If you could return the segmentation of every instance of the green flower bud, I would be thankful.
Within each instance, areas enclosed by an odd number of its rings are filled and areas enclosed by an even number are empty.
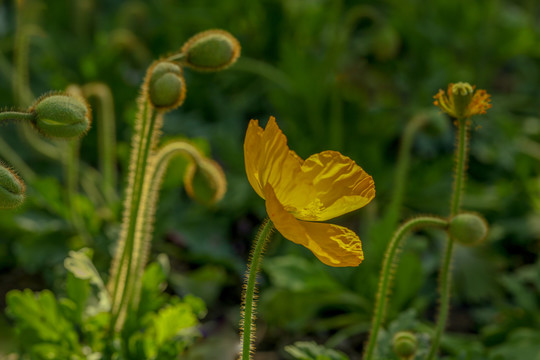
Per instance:
[[[186,93],[185,81],[182,75],[182,71],[180,67],[172,62],[162,61],[153,66],[150,70],[150,76],[148,82],[148,93],[149,99],[153,106],[160,110],[171,110],[181,105],[185,99]]]
[[[204,204],[211,205],[216,203],[222,199],[226,191],[226,179],[222,169],[215,161],[208,159],[203,159],[198,163],[192,162],[186,170],[184,177],[185,188],[189,196]]]
[[[406,331],[402,331],[395,334],[393,338],[392,345],[394,351],[397,356],[401,359],[412,359],[417,349],[418,342],[416,337],[413,333]]]
[[[474,93],[474,89],[469,83],[463,82],[459,82],[454,84],[452,89],[452,93],[454,101],[454,107],[458,118],[462,118],[466,117],[467,110],[472,99]]]
[[[476,245],[482,242],[486,238],[488,230],[487,222],[479,215],[472,213],[462,213],[452,218],[448,229],[449,235],[459,243],[463,245],[470,246]]]
[[[0,209],[7,209],[14,208],[19,206],[23,203],[24,199],[25,190],[25,186],[21,179],[9,169],[0,164]]]
[[[86,103],[78,98],[71,96],[58,94],[45,96],[39,99],[30,110],[34,115],[33,125],[43,134],[50,137],[65,138],[77,137],[81,136],[87,132],[90,126],[91,120],[91,113],[90,109]]]
[[[240,55],[241,47],[237,39],[228,32],[221,30],[208,30],[195,35],[184,44],[181,51],[185,55],[184,64],[198,71],[217,71],[225,69],[234,63]]]

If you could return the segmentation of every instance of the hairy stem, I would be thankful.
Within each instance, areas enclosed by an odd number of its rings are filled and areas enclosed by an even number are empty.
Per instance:
[[[250,360],[254,351],[254,340],[255,326],[254,322],[255,318],[255,304],[256,278],[262,262],[262,256],[266,245],[273,231],[274,226],[271,220],[267,219],[262,225],[255,239],[253,246],[250,263],[248,265],[246,281],[244,285],[242,313],[241,330],[242,331],[241,338],[241,360]]]
[[[448,220],[430,216],[422,216],[409,220],[400,226],[392,238],[387,248],[379,280],[374,314],[368,342],[365,348],[363,360],[368,360],[372,359],[380,327],[385,317],[389,291],[393,277],[393,273],[397,264],[399,254],[399,250],[405,237],[411,230],[420,228],[433,227],[447,227]]]
[[[148,168],[142,190],[141,201],[141,208],[146,212],[143,214],[144,220],[137,225],[137,232],[141,237],[141,241],[140,256],[133,260],[133,265],[136,280],[142,278],[145,265],[149,256],[152,232],[154,219],[157,206],[158,195],[165,172],[169,163],[172,158],[181,154],[188,155],[193,161],[198,162],[202,161],[202,156],[195,147],[185,142],[180,141],[176,141],[163,146],[153,154],[149,160]],[[134,307],[138,306],[140,298],[140,293],[142,285],[140,281],[135,281],[132,304]]]
[[[30,87],[28,64],[30,35],[33,33],[39,33],[39,27],[30,23],[23,16],[26,4],[23,2],[17,2],[15,42],[14,41],[13,76],[12,87],[14,96],[15,104],[20,107],[29,107],[35,99]],[[55,160],[61,156],[57,147],[52,143],[38,135],[28,124],[22,124],[18,129],[21,137],[38,152],[45,156]]]
[[[143,94],[139,99],[139,112],[137,117],[135,133],[133,137],[127,189],[126,193],[122,226],[120,238],[111,269],[111,277],[109,281],[108,288],[112,296],[112,307],[111,326],[116,331],[121,331],[133,294],[136,278],[138,272],[135,264],[139,263],[141,252],[143,237],[138,229],[145,220],[146,210],[144,206],[146,204],[143,195],[143,189],[146,177],[148,160],[157,141],[157,136],[162,123],[162,114],[155,110],[147,99],[143,90]]]
[[[448,317],[451,287],[452,275],[451,269],[454,240],[449,237],[446,246],[440,270],[439,277],[440,306],[435,331],[427,359],[431,360],[435,359],[439,345],[441,336],[444,331]],[[451,218],[459,213],[465,180],[465,170],[467,165],[468,153],[468,135],[470,124],[470,119],[457,119],[458,128],[457,143],[455,161],[456,165],[453,192],[451,202]]]
[[[32,121],[35,117],[36,116],[32,113],[28,112],[6,111],[4,112],[0,112],[0,124],[4,121]]]

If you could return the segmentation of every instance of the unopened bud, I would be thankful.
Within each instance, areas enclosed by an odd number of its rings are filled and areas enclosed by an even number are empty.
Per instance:
[[[394,351],[397,356],[401,359],[405,360],[412,359],[415,354],[417,349],[418,343],[416,336],[412,333],[407,331],[402,331],[395,334],[393,338],[392,345]]]
[[[449,230],[449,235],[459,243],[463,245],[470,246],[476,245],[480,243],[486,238],[488,230],[487,222],[483,218],[476,214],[472,213],[465,213],[454,216],[450,222],[448,232]]]
[[[148,92],[149,100],[155,108],[162,110],[171,110],[181,105],[185,99],[186,93],[186,88],[184,79],[182,75],[182,71],[180,67],[172,62],[162,61],[153,66],[150,70],[150,77],[148,81]]]
[[[452,89],[452,93],[454,101],[454,106],[456,114],[458,118],[462,118],[467,117],[467,110],[471,102],[473,96],[474,90],[472,86],[468,83],[464,82],[458,82],[453,85]]]
[[[198,71],[217,71],[225,69],[234,63],[240,55],[241,47],[237,39],[228,32],[221,30],[208,30],[195,35],[184,44],[181,50],[185,57],[184,64]]]
[[[0,164],[0,209],[6,209],[15,208],[19,206],[24,202],[25,186],[21,179],[9,169]]]
[[[184,179],[186,191],[188,195],[201,203],[211,205],[216,203],[222,199],[226,191],[226,179],[222,169],[218,163],[210,159],[203,158],[198,163],[194,162],[189,165],[185,173]]]
[[[87,132],[90,126],[91,120],[91,112],[89,107],[84,101],[72,96],[64,95],[49,95],[39,99],[30,111],[36,116],[32,124],[43,134],[51,137],[66,138],[77,137],[81,136]]]

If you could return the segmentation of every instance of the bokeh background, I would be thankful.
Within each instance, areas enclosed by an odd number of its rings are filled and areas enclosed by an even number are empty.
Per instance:
[[[366,260],[358,268],[334,269],[321,264],[309,251],[276,235],[268,248],[260,280],[258,359],[290,359],[283,348],[299,340],[312,340],[358,359],[369,328],[382,254],[398,222],[417,214],[448,215],[453,174],[454,128],[450,119],[433,106],[433,95],[450,82],[467,81],[492,94],[493,108],[485,115],[474,118],[464,208],[483,214],[491,226],[488,241],[475,248],[458,247],[455,253],[452,310],[441,354],[446,359],[540,359],[540,143],[540,4],[533,0],[491,0],[383,1],[307,0],[217,1],[201,0],[109,1],[87,0],[54,1],[22,0],[19,20],[28,32],[28,71],[31,90],[35,96],[73,84],[104,83],[113,94],[117,144],[115,159],[118,181],[114,194],[103,202],[99,185],[77,184],[76,203],[82,229],[73,224],[61,159],[50,159],[32,146],[14,123],[0,127],[0,159],[17,169],[28,185],[28,196],[22,209],[0,212],[0,307],[5,307],[5,294],[12,289],[50,290],[62,294],[66,273],[62,262],[70,249],[93,247],[95,264],[105,279],[118,232],[137,97],[146,68],[155,59],[179,49],[188,38],[200,31],[219,27],[232,33],[242,44],[242,58],[230,69],[217,73],[199,73],[186,69],[187,97],[182,107],[166,115],[163,137],[182,136],[193,139],[224,167],[228,183],[227,195],[218,205],[209,208],[190,199],[182,188],[182,163],[172,164],[162,186],[151,255],[167,254],[172,268],[167,291],[180,296],[195,294],[206,302],[209,312],[202,325],[205,338],[190,353],[192,359],[218,359],[213,355],[235,353],[242,281],[252,239],[265,215],[264,203],[249,186],[243,166],[243,139],[248,122],[254,117],[264,124],[270,115],[275,116],[291,147],[302,157],[328,149],[337,150],[358,162],[375,180],[377,196],[371,204],[336,221],[355,230],[363,241]],[[437,269],[446,234],[435,230],[413,233],[404,249],[390,301],[386,335],[404,328],[427,329],[432,325],[437,309]],[[14,1],[0,1],[0,108],[18,107],[12,86],[16,49],[17,10]],[[81,141],[79,178],[93,182],[99,144],[95,127]],[[423,119],[412,140],[408,172],[396,175],[402,136],[409,123]],[[0,317],[0,354],[15,350],[10,319]],[[34,175],[25,179],[24,163]],[[398,183],[403,185],[403,196],[397,193]]]

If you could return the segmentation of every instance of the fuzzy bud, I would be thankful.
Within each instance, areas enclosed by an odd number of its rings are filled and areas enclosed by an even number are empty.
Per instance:
[[[215,161],[208,159],[201,159],[198,163],[192,162],[186,170],[184,177],[186,191],[190,197],[204,204],[211,205],[216,203],[222,199],[226,191],[226,179],[222,169]]]
[[[448,229],[449,235],[459,243],[463,245],[470,246],[478,245],[480,243],[486,238],[488,230],[487,222],[479,215],[472,213],[462,213],[452,218]]]
[[[186,93],[186,87],[181,68],[172,62],[162,61],[153,66],[150,70],[150,76],[148,82],[148,93],[149,99],[153,106],[160,110],[171,110],[181,105],[185,99]]]
[[[454,85],[452,89],[452,93],[454,101],[454,107],[458,118],[462,118],[466,117],[467,112],[467,108],[468,108],[473,96],[474,90],[472,86],[468,83],[464,82],[459,82]]]
[[[405,360],[412,359],[415,354],[417,349],[418,343],[416,336],[412,333],[407,331],[400,331],[394,335],[392,342],[392,346],[395,353],[399,358]]]
[[[184,44],[181,51],[185,55],[184,64],[196,70],[203,71],[217,71],[225,69],[234,63],[240,55],[241,47],[237,39],[228,32],[221,30],[208,30],[195,35]]]
[[[30,110],[35,116],[33,124],[39,132],[47,136],[59,138],[65,138],[80,137],[88,131],[91,123],[91,113],[90,109],[86,103],[76,97],[65,95],[49,95],[39,99]]]
[[[21,179],[9,169],[0,164],[0,209],[6,209],[15,208],[19,206],[23,203],[24,199],[25,190],[25,186]]]

